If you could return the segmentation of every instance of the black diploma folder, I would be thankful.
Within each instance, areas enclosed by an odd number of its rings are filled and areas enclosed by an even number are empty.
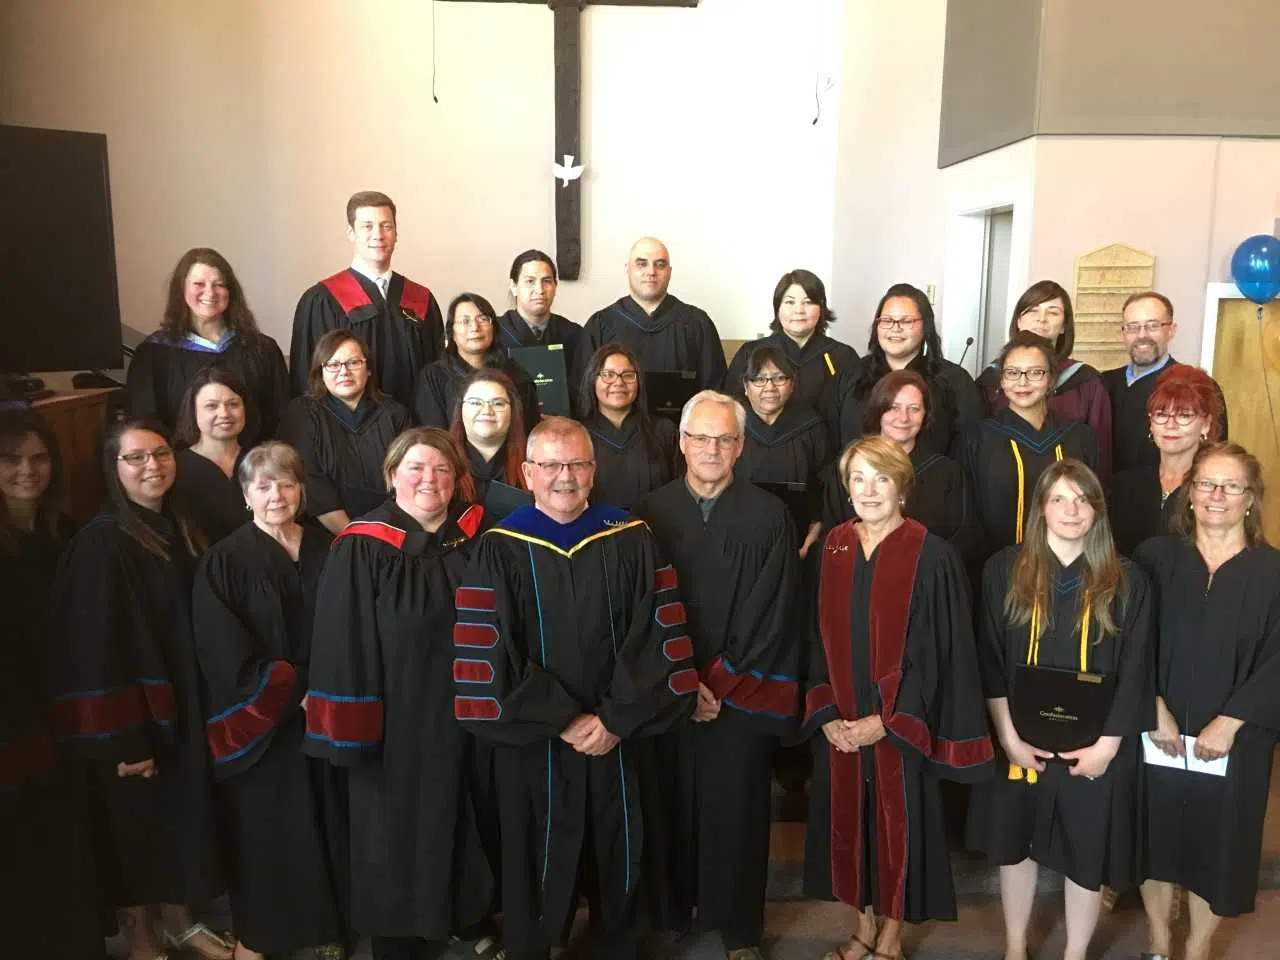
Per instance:
[[[499,481],[490,481],[484,497],[483,505],[487,519],[495,522],[501,520],[519,508],[533,503],[533,497],[529,492]]]
[[[1111,707],[1113,688],[1110,678],[1101,674],[1020,664],[1016,668],[1010,699],[1011,718],[1019,737],[1025,742],[1040,749],[1059,753],[1089,746],[1101,736]]]
[[[698,392],[697,376],[696,371],[650,371],[645,374],[645,388],[647,395],[649,413],[653,416],[660,416],[678,423],[685,403]]]
[[[508,349],[508,354],[533,380],[542,414],[547,415],[570,416],[571,412],[568,382],[563,344],[514,347]]]
[[[786,506],[795,524],[798,536],[801,542],[807,534],[810,523],[816,519],[816,512],[814,508],[813,496],[805,482],[778,482],[756,481],[755,485],[779,498]]]

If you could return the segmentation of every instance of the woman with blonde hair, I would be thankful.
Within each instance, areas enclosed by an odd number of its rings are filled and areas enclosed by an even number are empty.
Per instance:
[[[1137,778],[1141,761],[1140,736],[1153,715],[1151,612],[1146,576],[1115,552],[1099,478],[1081,462],[1068,459],[1049,464],[1035,485],[1025,540],[994,555],[985,566],[978,622],[984,689],[1000,751],[996,779],[976,787],[969,815],[970,844],[999,866],[1006,927],[1006,960],[1026,960],[1027,930],[1041,864],[1065,877],[1067,960],[1084,960],[1100,910],[1102,884],[1125,890],[1137,881]],[[1068,701],[1067,710],[1079,710],[1078,732],[1045,731],[1039,721],[1040,692],[1047,683],[1070,688],[1062,694],[1092,694],[1087,710]]]

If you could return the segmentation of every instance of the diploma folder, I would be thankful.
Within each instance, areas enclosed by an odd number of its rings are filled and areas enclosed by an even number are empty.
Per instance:
[[[1091,745],[1101,736],[1111,707],[1113,688],[1111,678],[1101,674],[1020,664],[1016,668],[1010,699],[1011,718],[1019,737],[1028,744],[1055,753],[1070,751]]]
[[[535,384],[541,413],[545,415],[571,416],[569,389],[563,344],[512,347],[508,349],[508,354],[529,376]]]
[[[519,508],[533,503],[533,497],[529,492],[499,481],[490,481],[483,502],[486,518],[494,522],[502,520]]]
[[[644,374],[649,413],[653,416],[660,416],[678,423],[684,406],[698,391],[697,376],[696,371],[651,371]]]
[[[783,501],[795,523],[798,536],[802,542],[810,524],[816,519],[812,497],[807,484],[802,482],[756,482],[755,485]]]

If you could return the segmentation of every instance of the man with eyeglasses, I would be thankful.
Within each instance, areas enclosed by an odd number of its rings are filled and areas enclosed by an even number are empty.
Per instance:
[[[572,382],[580,382],[585,365],[598,348],[609,342],[622,342],[634,350],[645,374],[676,372],[693,373],[697,389],[720,387],[727,368],[720,336],[707,312],[668,294],[673,268],[669,252],[660,240],[646,236],[632,246],[625,266],[630,294],[591,315],[584,327]]]
[[[316,284],[303,293],[295,311],[290,356],[291,378],[294,396],[306,394],[308,372],[316,342],[328,331],[339,328],[351,328],[369,348],[376,386],[407,408],[412,409],[414,384],[420,370],[440,356],[443,348],[443,327],[440,306],[429,289],[390,269],[398,236],[395,204],[387,195],[376,191],[361,191],[352,195],[347,204],[347,238],[354,252],[350,267]]]
[[[492,743],[502,848],[503,933],[508,960],[544,960],[562,936],[581,890],[588,896],[596,939],[592,955],[600,960],[628,960],[637,957],[636,896],[655,826],[642,806],[657,790],[643,781],[656,770],[654,738],[692,713],[699,684],[674,569],[661,563],[653,535],[642,521],[614,507],[589,503],[595,467],[590,437],[580,423],[550,416],[529,433],[523,470],[535,504],[519,508],[484,534],[456,595],[455,662],[455,716],[473,735]]]
[[[1101,373],[1112,404],[1113,469],[1115,473],[1136,467],[1154,465],[1159,462],[1159,452],[1150,437],[1147,408],[1147,402],[1162,372],[1178,364],[1169,352],[1169,346],[1177,331],[1172,303],[1166,296],[1153,290],[1131,295],[1124,304],[1120,330],[1130,357],[1130,364]],[[1224,401],[1223,439],[1228,435]]]
[[[729,960],[759,960],[768,867],[772,760],[781,734],[788,732],[799,709],[797,666],[803,632],[793,598],[800,585],[796,530],[782,501],[753,484],[734,480],[734,466],[742,452],[747,413],[738,401],[720,392],[702,391],[686,403],[680,420],[680,445],[688,472],[650,495],[636,511],[650,523],[664,555],[673,563],[681,584],[699,676],[694,722],[663,738],[676,784],[668,799],[673,806],[666,884],[675,923],[687,931],[696,906],[699,928],[719,931]]]

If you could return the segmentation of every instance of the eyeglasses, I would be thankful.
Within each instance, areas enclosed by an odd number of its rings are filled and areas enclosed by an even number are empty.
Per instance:
[[[331,360],[326,362],[322,365],[325,371],[331,373],[336,373],[342,370],[351,371],[355,371],[364,367],[367,362],[365,358],[355,358],[350,360],[340,361]]]
[[[1252,488],[1235,480],[1218,481],[1206,478],[1193,480],[1192,486],[1200,493],[1211,494],[1219,488],[1225,495],[1234,497],[1243,495]]]
[[[748,382],[754,386],[762,388],[768,385],[781,386],[791,382],[793,378],[789,375],[778,373],[779,374],[755,376],[747,378]]]
[[[596,464],[594,460],[578,460],[565,462],[557,461],[537,461],[529,460],[528,462],[536,466],[548,478],[558,477],[566,468],[574,475],[582,476],[593,470]]]
[[[740,436],[732,434],[713,436],[682,432],[685,438],[694,449],[702,450],[712,446],[719,448],[731,448],[739,442]]]
[[[918,316],[912,317],[899,317],[881,316],[876,319],[876,323],[880,328],[885,329],[902,330],[906,328],[911,328],[922,321],[922,317]]]
[[[609,369],[603,369],[598,373],[598,378],[605,383],[613,383],[619,380],[626,384],[630,384],[635,383],[638,379],[638,373],[634,370],[617,371]]]
[[[1014,383],[1024,379],[1031,384],[1038,384],[1044,380],[1048,372],[1046,368],[1030,368],[1026,369],[1012,368],[1004,368],[1001,373],[1002,380],[1007,383]]]
[[[464,317],[455,319],[455,325],[460,325],[465,328],[472,327],[491,326],[493,322],[492,318],[484,315],[477,315],[473,317]]]
[[[1127,322],[1122,324],[1120,328],[1123,334],[1129,335],[1146,334],[1152,334],[1157,332],[1162,328],[1171,325],[1172,321],[1149,321],[1145,322]]]
[[[501,412],[507,410],[511,405],[507,399],[497,398],[487,400],[479,398],[469,398],[462,401],[462,406],[475,413],[479,413],[483,409],[488,409],[494,412]]]
[[[154,460],[157,464],[171,461],[174,457],[174,451],[165,445],[149,451],[131,451],[117,456],[117,461],[125,462],[132,467],[140,467],[144,465],[150,460]]]
[[[1188,426],[1201,415],[1191,410],[1181,410],[1174,412],[1166,410],[1160,410],[1150,413],[1149,418],[1154,424],[1166,425],[1171,419],[1181,426]]]

